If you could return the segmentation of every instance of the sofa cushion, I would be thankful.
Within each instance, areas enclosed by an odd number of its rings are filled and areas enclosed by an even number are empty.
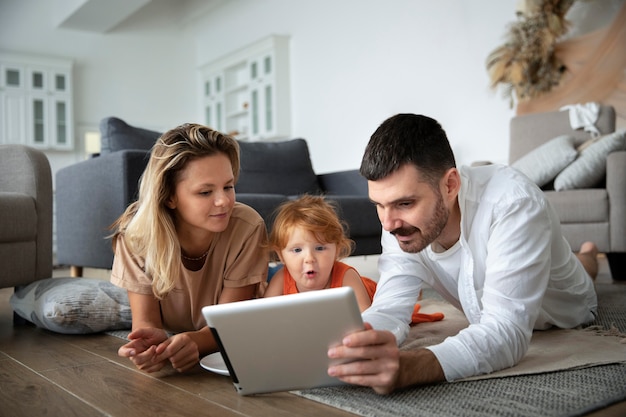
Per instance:
[[[131,314],[127,291],[114,285],[107,281],[89,278],[47,278],[35,282],[17,290],[10,298],[10,303],[13,309],[18,315],[40,327],[59,333],[72,334],[82,334],[99,332],[107,330],[126,329],[131,329]]]
[[[240,142],[240,153],[241,167],[239,179],[236,185],[236,193],[259,193],[291,195],[298,195],[306,193],[317,194],[321,192],[317,177],[313,170],[307,144],[304,139],[293,139],[279,142]]]
[[[161,135],[161,133],[154,131],[136,127],[129,125],[124,121],[115,117],[108,117],[101,120],[100,124],[101,140],[101,154],[109,153],[124,150],[150,150],[156,141]]]
[[[531,151],[510,165],[523,173],[541,188],[552,180],[575,159],[578,154],[574,146],[575,139],[571,136],[567,135],[563,135],[552,139]]]
[[[555,209],[562,223],[600,223],[609,221],[609,199],[606,189],[584,189],[586,190],[545,191],[546,198]]]
[[[555,179],[554,184],[555,190],[559,191],[573,189],[590,188],[599,184],[606,174],[606,161],[608,156],[611,152],[626,149],[626,130],[620,130],[604,136],[584,148],[577,159],[560,173]]]

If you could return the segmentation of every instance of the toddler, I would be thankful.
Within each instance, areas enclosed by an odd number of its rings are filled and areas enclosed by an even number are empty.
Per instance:
[[[340,261],[352,253],[353,241],[346,237],[342,223],[332,205],[321,196],[304,195],[300,198],[283,203],[279,208],[270,235],[270,247],[283,265],[273,276],[263,296],[268,297],[345,286],[353,287],[361,313],[370,306],[376,289],[376,282],[359,274],[356,269]],[[426,314],[419,313],[419,305],[415,305],[412,323],[442,320],[442,313]]]

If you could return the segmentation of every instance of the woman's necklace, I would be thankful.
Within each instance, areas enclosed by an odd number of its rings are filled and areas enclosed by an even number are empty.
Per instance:
[[[199,261],[203,259],[208,255],[209,251],[208,249],[206,252],[204,252],[201,256],[197,257],[189,257],[183,254],[181,250],[181,257],[187,260],[192,261]]]

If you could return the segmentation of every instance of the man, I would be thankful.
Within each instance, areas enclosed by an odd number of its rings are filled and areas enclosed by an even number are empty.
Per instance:
[[[496,165],[458,169],[445,132],[436,120],[420,115],[400,114],[387,119],[374,133],[365,151],[360,171],[368,180],[369,196],[376,206],[383,228],[382,242],[383,252],[379,261],[380,280],[372,306],[362,314],[367,329],[347,336],[342,345],[329,350],[329,357],[356,360],[350,363],[329,367],[329,374],[349,383],[370,386],[381,394],[412,385],[454,380],[510,367],[519,362],[527,351],[533,330],[552,327],[570,328],[593,320],[598,305],[592,279],[597,273],[597,249],[594,243],[586,242],[578,255],[574,255],[562,235],[559,220],[540,189],[520,173],[506,166]],[[429,285],[465,314],[471,325],[438,345],[414,351],[399,351],[398,346],[407,336],[413,306],[424,282]]]

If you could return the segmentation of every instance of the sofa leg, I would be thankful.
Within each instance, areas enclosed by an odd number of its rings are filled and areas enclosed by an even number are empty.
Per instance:
[[[626,253],[606,253],[607,258],[613,281],[626,281]]]
[[[73,277],[82,277],[83,271],[83,267],[79,266],[75,266],[73,265],[71,266],[70,267],[70,276]]]

